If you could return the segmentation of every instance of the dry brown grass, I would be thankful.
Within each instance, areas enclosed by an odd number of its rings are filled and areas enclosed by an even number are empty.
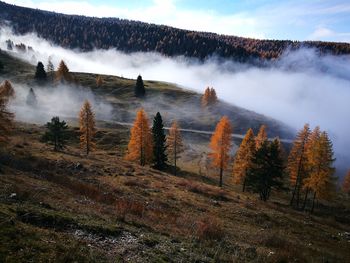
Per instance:
[[[224,201],[228,201],[229,199],[227,192],[224,190],[214,186],[205,185],[205,184],[187,180],[186,179],[181,181],[176,185],[180,186],[180,187],[194,193],[199,194],[203,196],[217,200]]]
[[[107,154],[101,150],[88,157],[79,154],[78,145],[73,147],[74,153],[55,153],[28,135],[28,143],[31,147],[13,147],[7,152],[15,152],[11,169],[20,175],[6,177],[0,176],[0,184],[13,185],[5,194],[6,199],[12,192],[16,192],[20,202],[28,202],[36,205],[41,202],[50,209],[56,209],[67,214],[73,212],[82,217],[102,217],[104,222],[131,227],[142,233],[147,231],[153,235],[176,239],[185,248],[192,253],[205,253],[213,247],[209,245],[225,241],[225,248],[220,252],[227,258],[219,262],[229,262],[228,258],[233,260],[239,251],[244,254],[245,248],[250,247],[254,248],[263,262],[289,262],[297,258],[301,262],[307,262],[314,258],[314,263],[326,259],[332,262],[341,262],[340,258],[350,259],[348,242],[337,233],[344,232],[348,225],[318,214],[311,217],[304,213],[292,210],[286,205],[288,196],[276,194],[271,202],[262,203],[249,193],[244,193],[227,183],[224,189],[203,182],[202,178],[193,177],[185,179],[156,171],[148,167],[142,167]],[[74,167],[77,162],[82,163],[83,169],[77,171]],[[33,198],[38,189],[46,189],[43,193]],[[189,249],[188,244],[198,243],[198,247]],[[127,171],[132,171],[132,177],[126,175]],[[347,209],[342,212],[345,219]],[[202,252],[195,251],[199,246]]]
[[[128,214],[134,215],[140,218],[142,218],[144,214],[145,210],[145,206],[142,202],[131,199],[125,198],[121,198],[123,199],[118,199],[115,206],[118,219],[125,221]]]
[[[219,240],[223,238],[225,234],[222,224],[216,217],[212,216],[206,216],[201,219],[195,221],[195,234],[198,239],[202,241],[207,240]]]

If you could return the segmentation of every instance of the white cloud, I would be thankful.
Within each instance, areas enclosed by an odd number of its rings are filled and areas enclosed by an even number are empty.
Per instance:
[[[309,39],[314,40],[333,41],[342,42],[346,42],[350,43],[350,33],[339,33],[332,30],[328,28],[324,27],[318,27],[309,37]]]

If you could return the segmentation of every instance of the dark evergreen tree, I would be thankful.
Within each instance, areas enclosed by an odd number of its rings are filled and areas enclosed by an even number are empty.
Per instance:
[[[53,117],[50,123],[49,121],[46,125],[47,130],[43,137],[44,141],[48,142],[54,146],[54,150],[57,151],[62,149],[65,147],[67,139],[68,139],[68,131],[67,133],[68,126],[65,121],[60,121],[59,117]]]
[[[146,93],[143,81],[141,76],[140,74],[137,78],[137,79],[134,92],[136,97],[144,97]]]
[[[252,167],[248,170],[247,177],[247,181],[248,189],[254,192],[259,194],[261,200],[266,201],[269,199],[272,188],[280,189],[284,186],[282,182],[284,170],[284,161],[282,157],[281,152],[280,146],[278,140],[275,140],[271,142],[265,141],[253,156],[253,163]]]
[[[53,81],[54,79],[54,66],[52,62],[51,57],[49,57],[47,65],[47,75],[48,75],[50,80]]]
[[[12,51],[13,49],[14,44],[13,41],[12,42],[9,38],[6,42],[7,46],[7,50]]]
[[[4,68],[4,63],[3,65],[2,61],[0,61],[0,72],[2,72]]]
[[[161,115],[158,111],[155,117],[154,117],[152,129],[153,139],[154,144],[153,147],[154,162],[154,166],[156,169],[163,170],[165,167],[167,162],[166,145],[166,137],[162,119]]]
[[[34,91],[33,88],[30,88],[29,92],[27,96],[26,101],[27,105],[32,106],[37,106],[37,99]]]
[[[42,62],[38,62],[36,69],[35,77],[33,77],[37,80],[41,80],[42,81],[47,79],[47,75],[43,64]]]

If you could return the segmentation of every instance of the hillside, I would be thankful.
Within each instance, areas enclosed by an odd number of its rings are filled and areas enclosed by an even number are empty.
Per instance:
[[[288,139],[292,138],[294,131],[289,127],[280,122],[266,116],[220,101],[212,109],[203,109],[201,106],[201,94],[180,88],[175,84],[149,80],[144,81],[147,92],[146,98],[142,100],[134,97],[133,92],[134,92],[135,80],[113,76],[101,75],[105,84],[100,88],[96,88],[96,74],[80,73],[73,72],[73,74],[77,82],[77,86],[84,90],[91,91],[97,96],[97,100],[105,102],[112,106],[113,109],[107,121],[116,121],[129,123],[133,122],[135,115],[135,110],[142,107],[153,117],[158,111],[164,114],[165,124],[169,126],[174,119],[178,120],[181,127],[191,129],[207,131],[213,131],[217,122],[223,115],[227,115],[231,120],[234,125],[234,133],[243,134],[251,127],[257,133],[260,126],[264,124],[268,126],[268,132],[270,137],[277,136]],[[35,67],[25,62],[10,55],[15,55],[15,53],[0,51],[0,60],[4,64],[4,68],[0,78],[7,78],[20,85],[26,84],[25,90],[34,87],[34,90],[45,88],[36,84],[33,78],[35,71]],[[52,87],[49,81],[48,87]]]
[[[135,80],[120,78],[113,76],[102,76],[104,81],[102,87],[96,88],[96,74],[72,73],[77,82],[68,89],[84,92],[92,90],[96,100],[112,105],[113,110],[109,120],[97,120],[96,151],[87,157],[79,148],[79,131],[75,115],[65,117],[70,127],[68,147],[64,151],[56,152],[41,140],[45,129],[43,125],[51,116],[38,108],[34,110],[35,116],[40,117],[36,124],[17,122],[7,145],[0,148],[0,262],[45,262],[49,261],[62,262],[318,262],[345,262],[350,260],[348,235],[350,208],[342,197],[330,203],[319,203],[314,215],[289,208],[290,193],[273,192],[271,200],[266,203],[259,201],[256,195],[241,192],[241,187],[233,186],[230,168],[225,174],[223,189],[217,187],[217,171],[200,161],[209,141],[209,134],[184,133],[186,149],[179,163],[180,170],[177,177],[166,171],[161,172],[123,160],[129,136],[129,127],[115,122],[133,120],[137,108],[144,106],[151,114],[161,109],[167,122],[176,115],[184,127],[211,130],[219,118],[221,110],[226,110],[235,125],[234,129],[242,132],[250,126],[269,123],[270,133],[281,134],[285,130],[282,124],[252,112],[219,102],[216,108],[200,113],[200,94],[187,91],[172,84],[153,81],[144,81],[148,92],[146,101],[134,98],[132,93]],[[19,100],[31,86],[37,92],[39,104],[44,102],[40,92],[53,93],[65,89],[50,82],[46,85],[39,85],[32,79],[36,68],[1,51],[0,60],[5,65],[0,77],[10,79],[13,83]],[[197,110],[187,114],[189,104]],[[30,109],[26,107],[26,114],[30,113]]]
[[[126,52],[158,52],[167,56],[184,56],[203,59],[213,56],[232,59],[236,61],[245,62],[254,60],[278,58],[286,49],[296,49],[303,47],[316,48],[320,54],[329,53],[337,55],[350,54],[350,44],[344,43],[320,42],[302,42],[286,40],[260,40],[202,32],[182,30],[171,27],[113,18],[96,18],[58,14],[56,13],[20,7],[0,2],[0,19],[4,24],[9,22],[16,32],[21,34],[35,32],[41,37],[61,46],[69,48],[79,48],[84,51],[95,49],[102,49],[114,48]]]
[[[271,201],[267,203],[259,202],[255,196],[244,192],[227,182],[223,190],[212,185],[215,181],[188,173],[182,173],[177,177],[122,160],[111,145],[111,137],[117,139],[124,127],[100,128],[96,152],[87,157],[80,151],[76,127],[71,129],[73,135],[67,149],[62,152],[53,152],[51,146],[39,142],[44,130],[42,126],[16,123],[16,129],[7,147],[1,149],[0,200],[0,262],[15,262],[33,261],[78,262],[346,262],[350,261],[349,236],[345,233],[349,228],[349,207],[337,203],[320,205],[314,215],[296,211],[289,208],[289,196],[274,193]]]

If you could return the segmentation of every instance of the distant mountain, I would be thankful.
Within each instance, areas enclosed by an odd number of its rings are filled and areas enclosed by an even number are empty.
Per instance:
[[[167,26],[151,24],[114,18],[98,18],[63,14],[21,7],[0,2],[0,22],[10,22],[16,33],[22,34],[32,32],[36,32],[41,37],[61,46],[69,48],[79,48],[86,51],[96,48],[103,49],[115,48],[125,52],[158,52],[167,56],[176,56],[180,55],[202,59],[212,56],[231,59],[241,62],[246,62],[252,60],[261,60],[278,58],[286,49],[297,49],[301,47],[309,47],[316,48],[320,54],[330,53],[336,55],[350,54],[350,43],[340,43],[313,41],[304,42],[285,40],[261,40],[202,32],[183,30]]]

